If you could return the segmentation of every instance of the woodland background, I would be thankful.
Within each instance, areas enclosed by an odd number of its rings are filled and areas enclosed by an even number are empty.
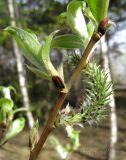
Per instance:
[[[46,81],[38,77],[27,69],[26,64],[26,60],[15,54],[15,49],[16,47],[12,39],[1,31],[12,23],[12,18],[11,13],[9,10],[9,0],[0,0],[0,85],[7,86],[12,85],[17,91],[17,95],[12,95],[15,103],[18,107],[26,106],[30,108],[35,119],[38,118],[41,125],[43,126],[47,120],[49,111],[56,100],[57,96],[53,94],[55,88],[52,83],[46,83]],[[118,140],[116,146],[116,160],[124,160],[126,156],[126,11],[126,0],[110,0],[109,15],[110,19],[114,21],[117,24],[106,34],[106,42],[111,74],[114,86],[114,94],[116,109],[118,132]],[[63,22],[59,17],[60,13],[66,10],[68,0],[13,0],[14,14],[14,23],[21,28],[29,28],[36,33],[42,43],[48,34],[57,29],[62,28],[62,33],[69,32],[68,28],[63,26]],[[93,127],[86,126],[82,129],[80,139],[81,144],[78,150],[73,154],[72,159],[97,160],[103,160],[107,159],[109,153],[110,133],[111,123],[109,113],[107,119],[102,121],[99,126],[91,126]],[[0,160],[24,159],[28,159],[28,125],[26,125],[25,130],[7,144],[6,145],[7,151],[0,149]],[[82,97],[82,92],[80,84],[78,80],[67,99],[73,107],[77,107]],[[58,67],[61,61],[65,61],[65,55],[71,53],[71,50],[52,50],[51,57],[54,64]],[[58,155],[50,144],[49,139],[46,144],[43,152],[40,156],[40,159],[60,159]],[[64,130],[61,128],[54,132],[60,139],[63,143],[68,140]],[[101,62],[101,54],[102,50],[100,44],[95,52],[96,61]],[[21,85],[20,78],[20,68],[18,68],[18,62],[22,64],[23,63],[22,73],[25,82]],[[68,77],[71,71],[70,67],[67,63],[66,66],[65,71]],[[32,116],[25,115],[32,120]],[[17,52],[22,52],[19,47]],[[21,89],[25,87],[24,91]]]

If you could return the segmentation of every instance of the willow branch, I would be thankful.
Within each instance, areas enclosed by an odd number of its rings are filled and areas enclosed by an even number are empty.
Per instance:
[[[82,57],[78,65],[72,75],[70,81],[67,83],[66,88],[64,82],[60,82],[61,77],[54,77],[54,80],[58,78],[58,84],[57,86],[57,81],[56,83],[54,82],[57,87],[58,85],[60,90],[60,94],[59,97],[55,105],[52,109],[52,110],[49,115],[49,119],[45,128],[43,132],[40,137],[40,138],[32,151],[31,151],[29,160],[36,160],[37,157],[45,142],[49,135],[52,130],[56,128],[55,123],[57,116],[58,113],[68,93],[72,86],[75,82],[79,75],[82,69],[86,67],[94,47],[96,43],[100,40],[101,36],[100,34],[96,33],[95,32],[92,36],[90,41],[87,47],[84,52]],[[60,88],[63,87],[65,88]]]
[[[57,114],[63,103],[67,94],[67,91],[65,90],[61,91],[60,90],[60,94],[58,99],[55,105],[49,115],[49,119],[45,128],[41,135],[39,140],[35,147],[31,152],[30,155],[30,159],[28,160],[35,160],[37,157],[47,138],[51,131],[55,128],[55,123],[54,125],[57,115]]]
[[[79,63],[71,77],[71,78],[67,84],[68,91],[69,90],[70,90],[72,86],[78,77],[82,69],[86,68],[87,65],[91,56],[91,54],[92,54],[95,47],[95,44],[100,40],[101,36],[100,34],[95,32],[92,36],[90,41],[89,41],[88,45],[85,50],[81,59]]]

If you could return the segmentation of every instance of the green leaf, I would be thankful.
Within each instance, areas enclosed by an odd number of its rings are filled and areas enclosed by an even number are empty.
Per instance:
[[[64,35],[58,36],[53,39],[51,46],[53,48],[63,48],[67,49],[80,48],[84,48],[84,43],[82,39],[76,35],[70,34],[66,34]]]
[[[47,75],[48,73],[48,72],[44,63],[42,59],[42,57],[39,57],[39,53],[42,47],[41,46],[41,45],[38,40],[37,37],[31,30],[27,29],[26,31],[22,29],[15,27],[9,26],[11,27],[8,27],[4,30],[6,31],[12,35],[16,39],[19,44],[25,51],[26,52],[23,52],[24,55],[27,59],[29,61],[40,70],[41,70],[41,72]]]
[[[6,110],[5,112],[4,108],[0,108],[0,123],[6,121]]]
[[[10,88],[8,87],[3,87],[3,90],[2,91],[5,98],[10,99],[11,99]]]
[[[94,31],[94,26],[92,21],[89,21],[87,25],[87,29],[89,37],[91,37]]]
[[[71,140],[73,144],[73,150],[77,150],[80,145],[79,140],[80,142],[79,138],[79,134],[80,132],[76,130],[73,130],[71,137]]]
[[[50,138],[50,140],[55,149],[58,153],[62,159],[66,159],[66,158],[68,154],[69,153],[66,149],[60,142],[57,137],[56,137],[52,135]]]
[[[1,98],[0,101],[0,108],[4,108],[5,112],[10,112],[12,109],[14,105],[13,101],[7,98]]]
[[[58,75],[57,71],[56,70],[51,62],[50,57],[50,53],[51,45],[53,37],[58,31],[54,31],[56,32],[51,33],[46,39],[45,43],[41,48],[39,52],[39,56],[38,54],[39,59],[42,59],[44,64],[45,64],[45,66],[48,72],[48,74],[54,75]]]
[[[38,76],[44,78],[48,80],[50,80],[50,77],[48,73],[47,75],[47,73],[36,68],[32,66],[26,65],[29,70],[34,73]]]
[[[96,20],[97,20],[98,24],[99,24],[102,19],[106,17],[107,17],[109,2],[109,0],[86,0],[93,15]]]
[[[45,43],[41,48],[39,52],[39,57],[43,59],[44,60],[49,60],[50,62],[50,53],[51,45],[53,37],[58,31],[54,31],[56,32],[51,33],[46,39]]]
[[[84,39],[88,39],[88,33],[87,31],[85,19],[83,15],[82,9],[85,4],[86,6],[85,2],[81,2],[74,0],[70,2],[67,8],[67,21],[69,25],[73,32],[74,32],[80,36]]]
[[[31,130],[30,129],[29,142],[31,150],[33,150],[33,149],[35,146],[38,140],[38,134],[39,124],[38,120],[36,120]]]
[[[14,92],[16,94],[17,93],[15,88],[12,86],[10,86],[6,87],[10,89],[9,90]]]
[[[0,86],[0,91],[3,91],[4,87],[5,86]]]
[[[15,119],[11,124],[10,123],[9,129],[6,135],[5,140],[8,140],[12,138],[22,131],[25,125],[25,119],[22,117],[20,118]]]
[[[5,27],[5,31],[6,31],[14,37],[19,44],[25,51],[26,52],[23,52],[24,55],[27,59],[29,61],[34,65],[39,68],[41,68],[39,69],[43,68],[43,64],[41,59],[38,58],[38,53],[40,49],[41,46],[36,36],[32,33],[28,31],[26,31],[22,29],[16,27],[10,26],[6,28]]]
[[[5,86],[0,86],[0,91],[4,92],[3,91],[3,90],[8,89],[11,91],[13,91],[16,95],[16,90],[13,86],[3,87]]]
[[[94,27],[96,30],[98,25],[97,22],[92,13],[89,7],[85,7],[87,8],[83,9],[85,16],[89,19],[89,23],[91,21],[94,26]]]
[[[66,18],[67,16],[67,12],[63,12],[57,17],[61,19],[63,18]]]
[[[18,108],[13,111],[13,114],[15,114],[19,112],[27,112],[28,111],[26,107],[20,107],[22,108]]]
[[[28,28],[24,30],[27,31],[33,38],[34,39],[37,41],[38,41],[38,39],[36,35],[33,31]]]
[[[57,66],[57,71],[63,81],[64,81],[64,72],[63,63],[62,61],[58,67]]]

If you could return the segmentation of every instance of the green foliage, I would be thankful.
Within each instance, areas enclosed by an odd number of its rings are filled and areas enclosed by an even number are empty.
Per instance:
[[[16,92],[14,88],[12,86],[8,87],[0,86],[0,91],[1,91],[3,95],[0,99],[0,145],[4,144],[7,141],[15,136],[19,133],[21,132],[24,127],[25,123],[25,119],[22,117],[15,119],[14,120],[14,115],[17,111],[17,109],[15,109],[13,99],[12,101],[10,92],[11,90],[15,92]],[[20,111],[22,111],[22,108],[20,108]]]
[[[105,1],[98,0],[94,1],[90,0],[76,1],[78,0],[73,0],[68,4],[67,11],[65,14],[65,15],[67,18],[67,22],[69,25],[72,31],[83,39],[84,45],[86,47],[94,31],[94,30],[98,30],[98,27],[101,21],[105,19],[107,16],[108,10],[109,0]],[[107,23],[106,25],[107,27],[109,23]],[[87,5],[88,2],[88,7]],[[83,13],[84,11],[84,15]],[[88,17],[88,21],[87,19]]]
[[[53,37],[58,31],[54,31],[56,32],[51,33],[46,39],[45,43],[41,48],[39,52],[38,57],[43,60],[43,64],[44,63],[47,70],[50,75],[53,76],[58,75],[57,71],[56,70],[51,62],[50,58],[49,54],[50,56],[50,50]]]
[[[30,131],[29,140],[29,146],[32,151],[35,146],[38,140],[38,133],[39,123],[37,119],[34,124],[34,125]]]
[[[93,33],[95,29],[95,23],[90,19],[88,23],[87,24],[87,28],[89,39],[90,39],[93,34]]]
[[[76,0],[72,0],[68,5],[67,7],[67,11],[63,13],[61,17],[66,17],[66,20],[68,24],[72,31],[76,34],[81,38],[82,38],[84,44],[82,44],[86,47],[94,31],[97,31],[101,33],[102,34],[104,34],[108,28],[110,28],[113,23],[108,19],[107,18],[108,11],[109,1],[109,0],[104,1],[98,0],[94,1],[90,0],[84,0],[80,1]],[[99,30],[99,26],[100,24],[100,28]],[[63,48],[65,48],[64,46],[63,44]],[[103,22],[102,23],[102,24],[99,23]],[[62,45],[60,44],[59,44],[60,46]],[[107,21],[105,20],[107,19]],[[80,48],[79,46],[78,48]],[[67,44],[66,45],[67,47]],[[69,48],[69,45],[68,46]]]
[[[70,139],[71,140],[64,145],[62,145],[62,144],[58,138],[56,136],[52,135],[50,138],[50,140],[53,146],[61,158],[62,159],[67,159],[70,155],[71,154],[78,149],[79,145],[80,147],[79,141],[79,137],[80,133],[79,131],[74,129],[70,126],[67,126],[66,128],[67,134]]]
[[[94,63],[90,63],[85,70],[82,71],[82,76],[84,79],[83,81],[86,87],[84,96],[84,100],[81,103],[80,109],[78,111],[74,111],[70,106],[67,106],[63,112],[61,111],[58,122],[56,122],[62,125],[75,125],[88,123],[90,124],[96,122],[96,123],[101,119],[105,117],[106,110],[106,106],[110,101],[110,96],[112,93],[111,87],[112,89],[112,83],[107,80],[108,78],[106,73],[98,66]]]
[[[27,59],[34,66],[27,66],[33,72],[44,78],[53,80],[55,84],[62,92],[66,94],[70,87],[67,88],[67,86],[63,80],[64,75],[60,75],[53,65],[50,58],[50,52],[51,48],[61,48],[70,49],[79,48],[83,49],[87,46],[92,35],[95,29],[96,32],[103,31],[101,35],[98,36],[102,36],[105,32],[108,26],[108,19],[103,19],[107,16],[108,4],[108,0],[104,2],[100,0],[93,1],[89,0],[82,1],[72,0],[68,5],[65,14],[67,22],[74,34],[68,34],[56,36],[57,31],[51,33],[46,39],[45,44],[41,45],[36,36],[31,30],[25,30],[15,27],[10,26],[4,30],[14,37],[21,47],[25,50],[24,55]],[[78,111],[73,109],[69,105],[64,109],[60,113],[56,121],[55,125],[65,125],[67,129],[68,135],[70,138],[70,143],[68,143],[64,146],[54,137],[52,138],[52,142],[59,154],[64,158],[79,147],[79,132],[74,130],[71,126],[79,124],[83,124],[88,123],[98,122],[103,117],[106,110],[106,106],[110,100],[110,95],[112,94],[111,87],[111,82],[108,82],[107,74],[104,73],[95,63],[91,63],[82,71],[83,81],[86,87],[85,92],[84,98]],[[17,111],[13,110],[14,103],[11,103],[11,98],[4,97],[0,101],[0,117],[1,115],[0,123],[1,125],[6,124],[6,128],[5,135],[1,137],[1,144],[2,144],[19,133],[23,128],[25,124],[25,119],[22,117],[14,120],[14,115]],[[31,150],[33,150],[38,140],[38,122],[37,120],[30,132],[30,144]],[[81,55],[77,54],[74,54],[68,58],[68,64],[69,62],[74,69],[81,60]],[[56,116],[58,111],[54,106],[52,121],[49,119],[49,123],[53,124],[53,120],[56,118],[54,112],[55,110]],[[62,101],[55,104],[58,109],[62,103]],[[63,64],[61,69],[63,72]],[[42,138],[46,139],[46,135]],[[81,71],[79,69],[78,73]],[[88,50],[92,49],[92,45],[91,48]]]
[[[6,140],[4,141],[7,141],[15,136],[22,131],[25,125],[25,120],[22,116],[21,118],[18,118],[13,121],[9,124],[9,126],[8,130],[4,139]]]
[[[67,126],[67,132],[70,139],[70,144],[67,144],[66,147],[69,152],[72,152],[77,150],[80,145],[79,141],[81,140],[79,140],[80,136],[79,138],[80,132],[78,130],[74,129],[69,126]],[[70,130],[72,131],[69,131]]]
[[[68,64],[70,65],[72,69],[76,69],[75,68],[78,64],[81,58],[81,54],[79,54],[75,53],[75,50],[74,53],[70,54],[66,55],[66,59]]]
[[[92,13],[92,14],[96,20],[98,24],[102,21],[100,20],[102,20],[106,17],[107,17],[108,12],[109,0],[94,0],[96,1],[92,0],[86,0],[84,1],[88,1],[87,2]]]
[[[29,61],[34,65],[40,69],[43,69],[43,66],[40,59],[37,57],[39,56],[37,56],[41,46],[37,38],[34,34],[35,33],[32,33],[28,31],[26,31],[17,27],[10,26],[6,28],[5,31],[6,31],[13,36],[22,48],[23,49],[26,51],[22,53],[24,54],[24,55],[27,59]]]
[[[111,24],[106,20],[105,23],[100,23],[100,27],[99,28],[95,23],[99,21],[99,17],[97,17],[97,13],[99,15],[98,11],[104,6],[104,11],[100,18],[103,20],[102,18],[106,17],[108,6],[108,1],[104,2],[96,0],[98,1],[95,5],[94,1],[90,1],[86,0],[89,6],[88,8],[87,5],[85,1],[81,1],[73,0],[68,4],[67,8],[67,12],[65,12],[66,19],[71,29],[75,34],[67,34],[54,37],[55,35],[58,31],[56,31],[50,34],[46,39],[45,44],[41,45],[37,38],[37,36],[30,30],[29,29],[25,30],[15,27],[10,26],[10,27],[5,28],[5,31],[12,35],[16,40],[19,44],[26,52],[23,52],[24,56],[28,59],[27,60],[31,62],[34,66],[28,66],[29,69],[33,72],[41,77],[50,80],[55,76],[61,77],[60,76],[51,61],[50,56],[50,49],[53,48],[62,48],[69,49],[78,48],[82,48],[86,47],[93,33],[97,26],[97,30],[99,31],[100,30],[104,35],[104,30],[106,31],[107,27]],[[88,20],[85,20],[87,16]],[[84,16],[83,14],[84,11]]]
[[[4,30],[6,31],[14,37],[19,44],[25,51],[24,53],[23,51],[24,56],[28,59],[27,60],[31,62],[35,67],[29,66],[28,68],[32,71],[37,74],[39,73],[39,75],[44,76],[44,78],[50,77],[52,75],[58,75],[57,71],[55,69],[52,64],[49,56],[51,43],[53,37],[57,32],[58,31],[54,32],[48,36],[44,45],[42,47],[38,40],[35,34],[28,30],[27,31],[19,28],[10,26],[11,27],[8,27]],[[38,68],[35,68],[36,67]]]
[[[32,66],[28,65],[26,65],[29,70],[38,76],[42,78],[44,77],[45,79],[50,80],[50,75],[49,77],[48,73],[42,71]]]
[[[50,61],[50,56],[49,58],[50,52],[50,47],[52,42],[53,36],[59,31],[54,31],[56,32],[51,33],[46,39],[45,43],[42,47],[39,52],[39,56],[44,62],[44,60],[49,61]]]
[[[61,158],[62,159],[66,159],[66,158],[68,154],[68,153],[64,146],[62,145],[57,137],[52,135],[50,138],[50,140],[53,146]]]
[[[51,46],[53,48],[63,48],[67,49],[80,48],[84,48],[84,44],[82,39],[76,35],[70,34],[66,34],[64,35],[56,36],[53,40]]]
[[[14,105],[13,101],[7,98],[0,98],[0,108],[4,108],[5,112],[7,112],[7,113],[11,111]]]
[[[88,38],[88,34],[86,24],[85,19],[82,12],[82,6],[86,5],[85,2],[80,2],[76,0],[74,0],[70,2],[67,7],[67,21],[69,25],[73,32],[77,33],[79,36],[83,37],[84,40]]]

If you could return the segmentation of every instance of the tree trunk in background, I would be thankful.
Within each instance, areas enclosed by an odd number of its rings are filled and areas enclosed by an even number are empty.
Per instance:
[[[13,38],[12,44],[13,42],[13,47],[16,60],[16,63],[18,75],[19,84],[22,96],[23,101],[23,105],[27,108],[27,118],[30,129],[33,126],[34,122],[34,120],[32,114],[30,110],[30,105],[29,101],[28,92],[26,85],[26,73],[25,69],[23,65],[23,58],[21,54],[20,53],[19,47],[18,46],[15,40]],[[8,0],[8,7],[11,21],[10,19],[10,22],[11,26],[16,26],[15,16],[14,7],[13,0]]]
[[[115,160],[116,156],[116,151],[117,135],[117,122],[116,107],[114,96],[115,95],[111,95],[110,100],[111,98],[111,102],[109,103],[110,111],[110,125],[111,129],[110,138],[110,145],[108,155],[108,160]],[[109,62],[108,47],[104,36],[101,40],[100,46],[101,50],[101,62],[102,66],[104,69],[108,74],[108,80],[110,81],[112,80],[111,75]]]

